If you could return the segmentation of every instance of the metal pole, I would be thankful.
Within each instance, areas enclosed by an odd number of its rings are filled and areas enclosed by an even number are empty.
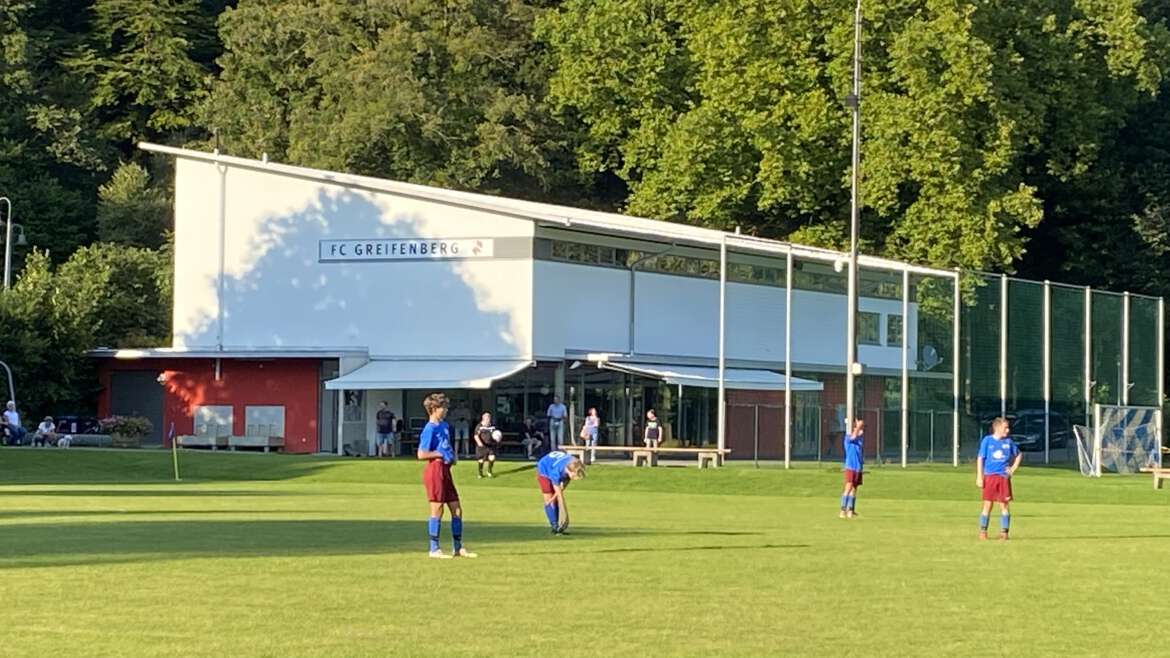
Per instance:
[[[1043,367],[1044,371],[1043,382],[1045,455],[1045,464],[1050,463],[1051,411],[1051,351],[1052,347],[1051,324],[1051,284],[1047,279],[1044,283],[1043,312]]]
[[[860,151],[861,129],[860,103],[861,85],[861,31],[862,27],[861,0],[857,0],[855,15],[853,90],[848,100],[852,110],[852,123],[851,222],[851,234],[848,270],[848,294],[846,366],[846,401],[845,432],[851,431],[855,409],[855,365],[857,361],[856,318],[858,299],[858,264],[860,209]]]
[[[1093,383],[1092,378],[1092,344],[1091,340],[1092,332],[1091,312],[1092,304],[1092,292],[1090,287],[1084,287],[1085,296],[1084,305],[1085,310],[1084,321],[1084,395],[1086,424],[1089,424],[1092,418],[1091,413]]]
[[[1164,298],[1159,297],[1157,311],[1158,315],[1157,328],[1158,345],[1157,350],[1157,378],[1156,391],[1158,411],[1158,428],[1159,446],[1164,445],[1163,429],[1163,411],[1165,403],[1164,392],[1164,351],[1165,347]],[[1163,457],[1162,450],[1158,450],[1159,468],[1163,463]]]
[[[9,400],[16,404],[13,374],[10,368],[6,362],[0,361],[0,364],[6,372],[8,380],[9,396]]]
[[[1007,416],[1007,356],[1008,342],[1007,337],[1008,315],[1008,279],[1005,273],[1001,278],[1001,299],[1000,354],[999,370],[1000,378],[1000,388],[1001,416]]]
[[[340,456],[344,454],[343,447],[344,412],[345,410],[345,390],[338,390],[338,402],[337,437],[336,454]]]
[[[785,406],[784,417],[785,421],[784,436],[784,460],[786,469],[791,468],[792,420],[792,321],[793,309],[792,305],[793,285],[793,256],[790,250],[786,256],[786,288],[785,292],[786,300],[785,333]]]
[[[903,270],[902,288],[903,286],[902,305],[901,386],[901,463],[903,468],[907,467],[908,459],[909,429],[908,425],[909,407],[909,346],[908,337],[910,324],[909,319],[909,270]]]
[[[1123,296],[1122,331],[1122,375],[1120,384],[1121,392],[1122,405],[1129,405],[1129,400],[1130,379],[1129,366],[1129,351],[1130,343],[1129,339],[1130,317],[1130,293],[1126,291]]]
[[[727,242],[725,234],[720,242],[719,306],[718,368],[719,373],[718,390],[718,412],[717,446],[720,451],[726,450],[726,442],[725,378],[726,306]]]
[[[754,464],[755,468],[759,469],[759,405],[757,404],[753,406],[754,414]]]
[[[953,298],[952,359],[953,363],[952,367],[953,373],[952,390],[953,400],[952,429],[953,451],[952,460],[954,468],[959,466],[960,431],[959,413],[960,409],[960,348],[961,274],[956,268],[954,283]]]
[[[11,202],[9,198],[5,197],[0,197],[0,201],[6,202],[7,208],[5,238],[5,258],[4,265],[3,286],[5,290],[10,289],[12,247],[13,239],[12,235],[13,225],[13,211]]]

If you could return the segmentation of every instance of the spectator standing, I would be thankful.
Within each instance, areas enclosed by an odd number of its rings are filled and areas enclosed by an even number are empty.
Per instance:
[[[466,402],[461,400],[451,412],[451,417],[454,434],[454,447],[457,455],[462,456],[470,455],[470,421],[471,413]]]
[[[588,411],[580,436],[584,441],[586,447],[595,448],[597,444],[601,420],[596,409],[591,407]],[[590,462],[595,461],[595,450],[591,450],[590,458]]]
[[[661,428],[654,409],[649,409],[646,415],[646,423],[644,431],[644,443],[647,448],[656,448],[660,447],[661,441]]]
[[[375,455],[380,458],[394,455],[395,430],[396,418],[394,413],[390,410],[386,401],[382,401],[376,414]]]
[[[567,416],[567,410],[565,405],[561,401],[560,396],[554,396],[553,403],[547,408],[547,413],[549,432],[549,436],[552,448],[555,449],[564,443],[564,429]]]

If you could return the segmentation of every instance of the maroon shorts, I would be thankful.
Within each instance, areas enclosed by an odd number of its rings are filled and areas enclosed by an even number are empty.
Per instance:
[[[551,480],[541,475],[537,475],[537,481],[541,491],[545,494],[552,495],[556,493]]]
[[[863,472],[850,469],[844,469],[844,479],[845,483],[855,486],[861,486],[863,483]]]
[[[1012,490],[1010,478],[1000,475],[987,475],[983,477],[982,500],[985,501],[1005,503],[1012,501]]]
[[[459,501],[459,496],[452,479],[450,464],[445,464],[440,458],[429,461],[423,471],[423,481],[429,502],[436,503],[450,503]]]

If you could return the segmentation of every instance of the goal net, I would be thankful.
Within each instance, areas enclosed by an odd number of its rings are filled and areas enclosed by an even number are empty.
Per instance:
[[[1126,474],[1161,466],[1161,433],[1162,425],[1161,410],[1155,407],[1100,405],[1094,407],[1094,426],[1091,432],[1081,425],[1074,428],[1081,473],[1085,475],[1100,477],[1105,471]]]

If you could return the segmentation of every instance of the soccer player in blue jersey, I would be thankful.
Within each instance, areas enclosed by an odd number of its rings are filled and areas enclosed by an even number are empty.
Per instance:
[[[553,534],[567,534],[569,523],[569,517],[564,495],[564,490],[572,480],[578,480],[585,476],[584,465],[579,459],[562,451],[554,450],[542,457],[537,464],[537,480],[544,498],[544,509]]]
[[[1022,454],[1017,445],[1009,436],[1010,426],[1005,418],[999,417],[992,421],[992,432],[982,439],[977,460],[977,486],[981,488],[983,501],[980,522],[979,538],[985,541],[988,537],[989,514],[993,503],[999,503],[1001,516],[999,540],[1007,540],[1010,526],[1010,516],[1009,505],[1013,497],[1011,483],[1011,478],[1022,463]]]
[[[456,462],[456,455],[450,440],[450,429],[445,420],[449,405],[446,395],[441,393],[431,393],[424,401],[423,405],[429,417],[429,421],[420,433],[417,458],[427,462],[423,472],[423,480],[430,506],[430,516],[428,521],[429,547],[429,558],[478,557],[462,546],[462,533],[463,529],[462,512],[458,493],[453,482],[450,466]],[[454,543],[452,555],[442,553],[439,541],[444,505],[451,511],[451,529]]]
[[[863,483],[863,442],[864,420],[856,420],[851,433],[843,436],[844,458],[844,489],[841,499],[841,505],[840,518],[852,518],[856,516],[855,510],[857,489]]]

